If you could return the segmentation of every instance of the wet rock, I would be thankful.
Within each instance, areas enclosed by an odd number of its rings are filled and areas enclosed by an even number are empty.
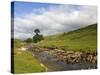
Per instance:
[[[90,62],[92,62],[93,56],[92,55],[88,55],[87,60]]]
[[[56,48],[51,48],[53,47],[45,48],[46,47],[43,48],[34,46],[30,46],[29,49],[33,51],[38,53],[43,52],[47,51],[45,52],[49,54],[48,55],[54,56],[53,57],[58,59],[58,61],[63,61],[70,64],[78,63],[82,63],[85,62],[83,63],[87,62],[91,63],[96,64],[97,60],[97,54],[95,53],[91,53],[87,52],[77,51],[77,52],[69,50],[70,51],[66,51]]]
[[[67,54],[73,54],[75,52],[71,51],[66,51]]]
[[[94,64],[98,63],[97,62],[97,56],[94,56],[92,62]]]

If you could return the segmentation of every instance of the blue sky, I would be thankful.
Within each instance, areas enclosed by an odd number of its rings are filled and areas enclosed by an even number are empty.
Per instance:
[[[15,38],[24,39],[31,37],[34,35],[34,29],[39,28],[41,32],[41,34],[43,34],[45,36],[61,33],[66,32],[80,28],[95,23],[97,23],[97,8],[96,6],[80,5],[63,4],[55,4],[47,3],[25,2],[20,2],[16,1],[18,2],[14,2],[14,13],[13,11],[14,15],[14,36]]]
[[[48,7],[53,6],[57,6],[59,4],[53,4],[43,3],[39,3],[33,2],[35,3],[31,2],[14,2],[14,8],[15,6],[14,12],[15,10],[15,16],[23,16],[28,14],[32,12],[33,9],[37,9],[42,8],[48,9]],[[36,12],[33,13],[37,14],[41,14],[42,13]]]
[[[44,8],[47,10],[48,10],[48,8],[52,6],[56,6],[56,7],[61,5],[61,4],[47,3],[43,3],[33,2],[35,3],[31,2],[23,2],[19,1],[21,2],[16,1],[18,2],[14,2],[14,10],[15,16],[23,16],[28,14],[32,12],[33,9],[37,9]],[[80,5],[68,5],[74,8],[74,10],[79,10]],[[43,13],[35,12],[33,13],[37,14],[41,14]]]
[[[44,4],[44,3],[31,3],[31,2],[14,2],[15,4],[14,6],[15,6],[15,13],[17,14],[15,16],[19,16],[19,15],[21,16],[22,15],[28,14],[31,13],[33,9],[37,9],[43,7],[43,8],[48,8],[50,6],[50,4]],[[38,14],[38,13],[35,13]],[[20,15],[21,14],[21,15]]]

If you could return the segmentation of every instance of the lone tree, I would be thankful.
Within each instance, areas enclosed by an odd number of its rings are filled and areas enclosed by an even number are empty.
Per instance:
[[[36,43],[44,39],[43,37],[44,36],[39,34],[40,32],[40,30],[39,29],[35,29],[34,32],[36,33],[33,37],[33,42]]]
[[[40,30],[39,29],[35,29],[34,31],[36,34],[40,33]]]

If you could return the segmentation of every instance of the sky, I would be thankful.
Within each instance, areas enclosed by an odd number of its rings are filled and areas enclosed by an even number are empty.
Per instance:
[[[14,38],[23,39],[31,38],[35,35],[34,31],[36,28],[40,29],[41,34],[45,36],[52,35],[56,34],[70,31],[78,29],[92,24],[97,23],[97,8],[96,6],[80,5],[63,4],[44,3],[28,2],[20,2],[16,1],[18,2],[14,2],[14,6],[12,6],[12,8],[14,7],[14,11],[12,11],[12,14],[14,14],[14,18],[12,15],[12,21],[14,21]]]

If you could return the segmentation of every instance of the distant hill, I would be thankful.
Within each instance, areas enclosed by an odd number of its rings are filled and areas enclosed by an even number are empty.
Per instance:
[[[58,34],[45,37],[46,38],[42,41],[36,44],[39,46],[42,47],[54,47],[61,48],[65,50],[73,50],[78,51],[76,50],[83,51],[90,51],[95,52],[96,51],[97,43],[97,24],[94,24],[90,25],[86,27],[78,29],[73,31],[67,32],[61,33],[63,34]]]

